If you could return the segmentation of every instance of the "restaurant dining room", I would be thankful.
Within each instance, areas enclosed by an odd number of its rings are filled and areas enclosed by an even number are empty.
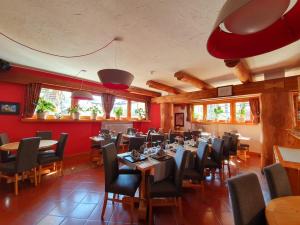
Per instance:
[[[300,225],[300,11],[300,0],[162,0],[158,1],[144,0],[63,0],[42,1],[0,0],[0,225],[257,225]]]

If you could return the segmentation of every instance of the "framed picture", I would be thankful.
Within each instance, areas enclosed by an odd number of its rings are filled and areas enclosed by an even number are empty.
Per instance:
[[[176,126],[183,127],[184,125],[184,113],[175,113],[175,128]]]
[[[20,112],[20,105],[19,103],[9,102],[0,102],[0,114],[5,115],[18,115]]]

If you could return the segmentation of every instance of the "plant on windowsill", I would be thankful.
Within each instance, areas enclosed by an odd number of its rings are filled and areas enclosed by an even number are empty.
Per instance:
[[[96,120],[97,119],[97,115],[100,114],[101,114],[102,111],[99,109],[97,105],[94,105],[90,107],[86,110],[90,112],[91,112],[91,118],[92,120]]]
[[[115,118],[119,120],[122,115],[123,115],[123,111],[122,107],[118,107],[114,108],[114,111],[113,111],[115,115]]]
[[[80,118],[80,112],[83,110],[78,106],[80,105],[75,105],[71,107],[68,109],[69,114],[70,113],[73,120],[79,120]]]
[[[245,122],[246,116],[246,105],[247,104],[243,103],[242,102],[241,107],[239,114],[239,121],[241,122]]]
[[[216,106],[218,107],[214,108],[215,118],[216,121],[219,121],[219,117],[223,112],[224,114],[224,112],[220,106]]]
[[[52,102],[48,101],[43,98],[39,98],[38,102],[36,107],[37,119],[46,119],[48,112],[54,112],[55,110],[55,106]]]
[[[136,109],[135,112],[138,116],[138,120],[146,119],[145,118],[145,112],[143,108],[138,108],[140,109]]]

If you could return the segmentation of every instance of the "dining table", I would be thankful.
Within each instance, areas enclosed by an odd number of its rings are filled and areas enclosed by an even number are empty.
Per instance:
[[[10,142],[12,143],[8,143],[0,146],[0,150],[5,151],[14,151],[18,150],[20,142]],[[44,150],[49,148],[57,144],[59,142],[56,140],[40,140],[39,149],[40,150]]]
[[[299,225],[300,223],[300,196],[288,196],[286,197],[281,197],[271,200],[267,205],[265,211],[266,218],[268,223],[268,225]]]

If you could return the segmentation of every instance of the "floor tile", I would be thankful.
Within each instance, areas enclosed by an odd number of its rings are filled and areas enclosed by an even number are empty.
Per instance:
[[[64,219],[64,217],[62,217],[47,215],[49,216],[44,217],[38,224],[39,225],[57,225],[61,224],[61,223]]]
[[[91,215],[93,211],[96,207],[96,204],[93,204],[79,203],[69,215],[69,217],[77,218],[82,219],[88,219],[90,215]]]

